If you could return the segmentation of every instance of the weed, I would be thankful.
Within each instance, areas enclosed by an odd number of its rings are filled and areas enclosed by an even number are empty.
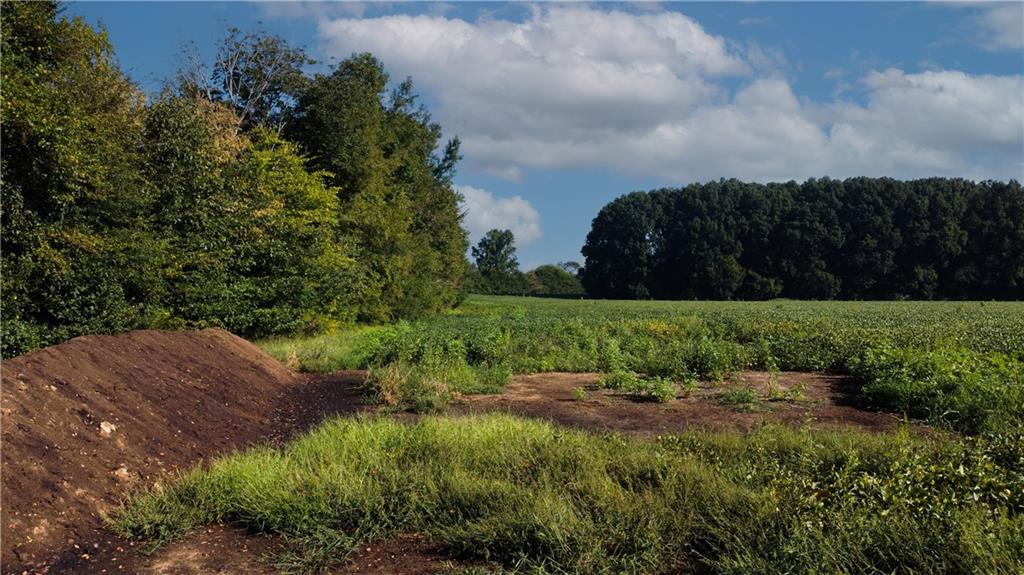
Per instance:
[[[573,396],[576,401],[584,401],[587,397],[587,393],[585,389],[581,387],[575,387],[573,390]]]
[[[747,386],[733,386],[719,393],[717,396],[718,401],[722,403],[733,407],[737,409],[749,410],[754,408],[758,402],[758,398],[754,388]]]
[[[799,402],[807,400],[806,391],[806,382],[801,381],[796,383],[785,392],[784,397],[787,401]]]
[[[640,381],[636,373],[629,371],[616,371],[602,375],[599,381],[599,387],[606,389],[620,391],[629,391],[637,387]]]
[[[654,400],[660,403],[665,403],[676,398],[676,387],[670,378],[656,377],[654,378],[644,379],[639,381],[637,386],[632,391],[633,395]]]
[[[683,397],[690,397],[699,387],[699,380],[695,375],[687,374],[682,379],[680,383],[680,391]]]

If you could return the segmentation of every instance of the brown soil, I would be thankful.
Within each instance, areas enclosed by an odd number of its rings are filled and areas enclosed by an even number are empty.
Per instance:
[[[151,557],[142,556],[135,548],[122,546],[114,557],[92,565],[85,573],[144,573],[152,575],[276,575],[279,571],[274,565],[283,546],[279,538],[254,535],[241,530],[220,526],[212,526],[191,533],[165,547]],[[454,562],[450,561],[424,536],[416,534],[405,534],[383,541],[366,544],[355,551],[346,563],[330,571],[335,575],[428,575],[442,572]]]
[[[128,490],[149,486],[158,478],[193,465],[207,457],[237,449],[256,442],[282,440],[330,414],[361,409],[358,387],[362,373],[343,373],[308,377],[298,376],[248,342],[222,330],[211,329],[197,332],[140,331],[114,336],[86,336],[2,362],[2,504],[0,508],[3,572],[73,571],[92,572],[91,565],[121,545],[104,529],[102,518]]]
[[[219,526],[199,530],[149,556],[140,553],[142,545],[121,540],[104,528],[102,518],[125,494],[210,457],[261,442],[280,442],[329,416],[373,409],[362,402],[363,371],[322,375],[295,374],[251,344],[224,331],[166,332],[148,330],[113,336],[88,336],[2,362],[2,569],[4,573],[145,573],[168,574],[231,573],[275,573],[271,558],[282,542]],[[766,422],[856,427],[873,430],[891,429],[899,422],[894,416],[864,411],[851,404],[849,381],[841,377],[783,372],[771,381],[767,374],[748,372],[718,386],[705,383],[689,396],[663,404],[638,401],[624,395],[596,389],[598,375],[550,373],[516,377],[501,396],[468,396],[452,408],[455,413],[507,411],[586,429],[649,436],[695,428],[750,430]],[[446,565],[445,558],[423,537],[407,535],[361,548],[337,573],[391,573],[409,575],[438,572]],[[748,410],[721,404],[717,395],[731,385],[752,386],[763,400]],[[777,395],[800,388],[800,397],[767,402],[773,388]],[[588,397],[577,402],[574,389],[586,388]]]
[[[748,431],[767,423],[800,425],[809,424],[819,427],[850,427],[881,431],[896,428],[900,420],[891,414],[868,411],[856,406],[852,399],[855,389],[849,377],[783,371],[774,377],[765,372],[742,372],[721,383],[702,382],[688,397],[678,396],[675,400],[662,404],[631,397],[619,392],[598,389],[599,374],[547,373],[515,377],[502,395],[466,396],[457,410],[466,413],[498,410],[516,414],[547,419],[562,425],[598,431],[612,431],[647,437],[695,429]],[[759,398],[754,404],[735,406],[724,403],[718,396],[733,387],[752,387]],[[586,399],[576,400],[576,388],[585,390]]]

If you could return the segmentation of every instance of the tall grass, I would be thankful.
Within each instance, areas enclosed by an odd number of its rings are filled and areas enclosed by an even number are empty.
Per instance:
[[[426,417],[411,425],[383,418],[334,419],[280,449],[260,448],[224,458],[129,500],[113,517],[113,525],[123,536],[163,543],[203,524],[226,521],[258,532],[284,535],[292,544],[282,563],[293,571],[315,572],[345,558],[356,545],[404,532],[423,532],[454,557],[484,561],[497,567],[540,573],[891,573],[1019,573],[1024,567],[1024,445],[1019,435],[986,440],[933,440],[900,433],[882,435],[768,428],[749,435],[696,433],[647,441],[591,435],[505,415],[466,418]]]
[[[278,360],[304,372],[329,372],[348,369],[362,369],[367,365],[377,344],[376,339],[385,328],[378,326],[361,326],[313,336],[279,337],[262,340],[257,343],[265,352]]]

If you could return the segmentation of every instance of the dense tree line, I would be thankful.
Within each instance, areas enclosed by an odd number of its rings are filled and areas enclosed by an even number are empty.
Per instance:
[[[778,297],[809,299],[1021,299],[1024,295],[1024,195],[1020,183],[937,178],[903,181],[885,178],[824,179],[797,182],[761,184],[730,180],[624,195],[606,205],[595,218],[582,251],[586,259],[581,278],[588,293],[594,297],[638,299],[766,299]]]
[[[542,265],[525,273],[520,271],[516,251],[514,234],[509,230],[492,229],[486,233],[471,251],[475,262],[471,267],[469,277],[469,290],[474,293],[494,295],[545,296],[578,296],[583,294],[583,288],[577,276],[580,265],[573,261]]]
[[[318,329],[338,323],[420,317],[455,305],[465,291],[467,237],[461,226],[458,195],[450,182],[459,156],[457,139],[441,146],[441,129],[418,103],[409,79],[388,92],[389,78],[380,62],[369,55],[354,55],[324,74],[306,75],[307,55],[271,35],[229,31],[210,70],[196,59],[152,102],[118,69],[108,37],[77,18],[63,18],[55,2],[6,3],[2,12],[2,203],[2,260],[2,352],[5,357],[81,334],[149,327],[222,326],[249,337]]]

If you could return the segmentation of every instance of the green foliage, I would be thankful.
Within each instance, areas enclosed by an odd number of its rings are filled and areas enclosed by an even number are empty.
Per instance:
[[[500,393],[510,378],[512,373],[504,366],[484,366],[472,367],[458,359],[439,357],[415,365],[404,361],[396,361],[383,366],[370,369],[365,385],[373,398],[381,404],[417,413],[432,413],[443,411],[458,394]]]
[[[324,174],[306,170],[295,146],[268,132],[258,131],[253,134],[253,145],[238,161],[238,186],[234,189],[244,200],[251,217],[235,239],[230,268],[238,277],[232,281],[230,298],[238,315],[225,317],[224,321],[233,331],[250,334],[273,334],[317,331],[353,320],[356,295],[352,286],[358,285],[359,276],[355,261],[335,226],[338,207],[336,191],[324,185]]]
[[[473,293],[504,295],[526,295],[531,289],[527,275],[519,271],[515,251],[514,237],[511,231],[492,229],[471,249],[476,263],[472,270],[470,289]]]
[[[371,370],[365,384],[372,392],[374,397],[382,404],[417,413],[435,413],[445,410],[452,397],[452,388],[449,384],[449,379],[458,378],[463,374],[450,367],[435,366],[425,367],[417,367],[397,363]]]
[[[492,229],[486,233],[476,246],[472,247],[472,254],[476,262],[477,269],[486,277],[495,274],[509,274],[518,270],[518,262],[515,255],[514,237],[511,231]]]
[[[1024,219],[1024,195],[1019,182],[970,181],[938,178],[902,181],[885,178],[852,178],[841,181],[827,178],[781,184],[759,184],[728,180],[624,195],[604,206],[595,219],[582,251],[587,260],[580,276],[587,291],[593,297],[635,299],[770,299],[778,297],[809,299],[1020,299],[1024,291],[1024,231],[1018,223]]]
[[[868,348],[852,361],[852,373],[864,383],[862,394],[870,404],[900,411],[911,416],[947,425],[961,431],[974,434],[1024,424],[1024,362],[997,353],[977,354],[964,349],[950,348],[928,351],[895,348],[883,343]]]
[[[1019,303],[861,302],[625,302],[472,296],[459,310],[438,318],[361,331],[352,337],[338,335],[338,361],[323,361],[332,354],[322,337],[269,346],[284,360],[296,349],[298,358],[309,357],[310,369],[334,369],[386,365],[397,360],[415,365],[438,358],[479,366],[504,366],[517,374],[544,371],[601,372],[612,378],[664,378],[680,383],[683,396],[695,390],[699,379],[720,381],[735,370],[749,369],[852,373],[863,388],[861,398],[869,405],[906,414],[970,434],[1012,426],[1024,419],[1022,364],[1024,360],[1024,309]],[[803,392],[797,386],[767,399],[801,401]]]
[[[663,573],[667,572],[758,573],[868,572],[881,573],[1018,573],[1023,567],[1021,549],[1024,539],[1024,438],[1019,433],[974,439],[928,439],[905,433],[879,434],[763,428],[750,434],[696,432],[649,441],[585,434],[534,421],[496,415],[484,417],[422,418],[412,425],[386,419],[334,419],[280,449],[262,447],[217,460],[131,499],[113,517],[112,523],[123,536],[161,544],[208,523],[231,523],[250,530],[286,536],[292,547],[286,559],[293,569],[312,572],[344,559],[353,547],[404,532],[425,533],[456,558],[487,561],[512,570],[542,573]]]
[[[54,1],[6,4],[0,15],[3,96],[0,100],[0,126],[3,150],[0,166],[3,203],[0,218],[4,254],[0,263],[0,290],[3,294],[2,352],[5,357],[85,333],[121,331],[142,325],[160,313],[156,303],[160,283],[156,273],[162,259],[162,242],[144,225],[154,199],[138,171],[143,96],[118,69],[106,34],[92,30],[82,19],[58,19],[59,7]]]
[[[717,399],[722,403],[740,409],[751,409],[757,404],[758,399],[756,392],[753,388],[744,386],[733,386],[719,393]]]
[[[357,262],[364,272],[358,305],[359,319],[374,321],[423,317],[455,305],[464,291],[466,235],[461,226],[458,195],[450,181],[458,155],[458,140],[449,142],[442,157],[434,156],[442,132],[422,107],[416,107],[411,82],[402,83],[385,103],[384,95],[389,79],[380,62],[368,54],[358,54],[340,63],[331,74],[314,76],[299,94],[295,111],[284,131],[310,154],[313,166],[330,174],[329,183],[340,191],[339,225],[355,244]]]
[[[676,385],[671,379],[663,377],[650,377],[642,378],[630,371],[616,371],[611,373],[603,374],[599,381],[599,387],[622,392],[639,399],[652,400],[663,404],[676,398]]]
[[[12,3],[2,14],[2,67],[4,94],[0,107],[4,152],[0,168],[3,202],[0,214],[4,251],[0,266],[3,319],[0,352],[6,357],[82,334],[113,332],[142,327],[223,327],[248,337],[317,332],[363,320],[425,317],[456,305],[465,292],[467,242],[451,177],[459,158],[457,139],[437,155],[442,130],[416,102],[410,81],[401,83],[386,102],[382,98],[388,79],[379,62],[364,54],[342,62],[334,74],[308,79],[301,74],[306,54],[269,35],[229,30],[210,75],[200,68],[182,71],[177,93],[168,89],[147,106],[141,93],[119,70],[105,33],[91,29],[83,20],[62,18],[55,2]],[[277,135],[286,115],[291,142]]]
[[[654,377],[641,380],[640,384],[631,391],[636,395],[643,398],[648,398],[661,403],[665,403],[676,398],[676,385],[671,379],[663,377]]]
[[[602,375],[599,382],[599,386],[604,389],[620,391],[630,391],[638,387],[641,380],[634,372],[628,371],[613,371],[613,372]]]
[[[526,273],[526,278],[529,288],[529,295],[583,295],[583,286],[577,277],[559,266],[553,265],[542,265]]]
[[[647,193],[635,192],[621,197],[603,207],[596,216],[581,252],[586,258],[585,266],[580,272],[580,278],[589,295],[600,298],[645,299],[651,297],[647,276],[654,260],[649,239],[653,231],[658,209]]]

